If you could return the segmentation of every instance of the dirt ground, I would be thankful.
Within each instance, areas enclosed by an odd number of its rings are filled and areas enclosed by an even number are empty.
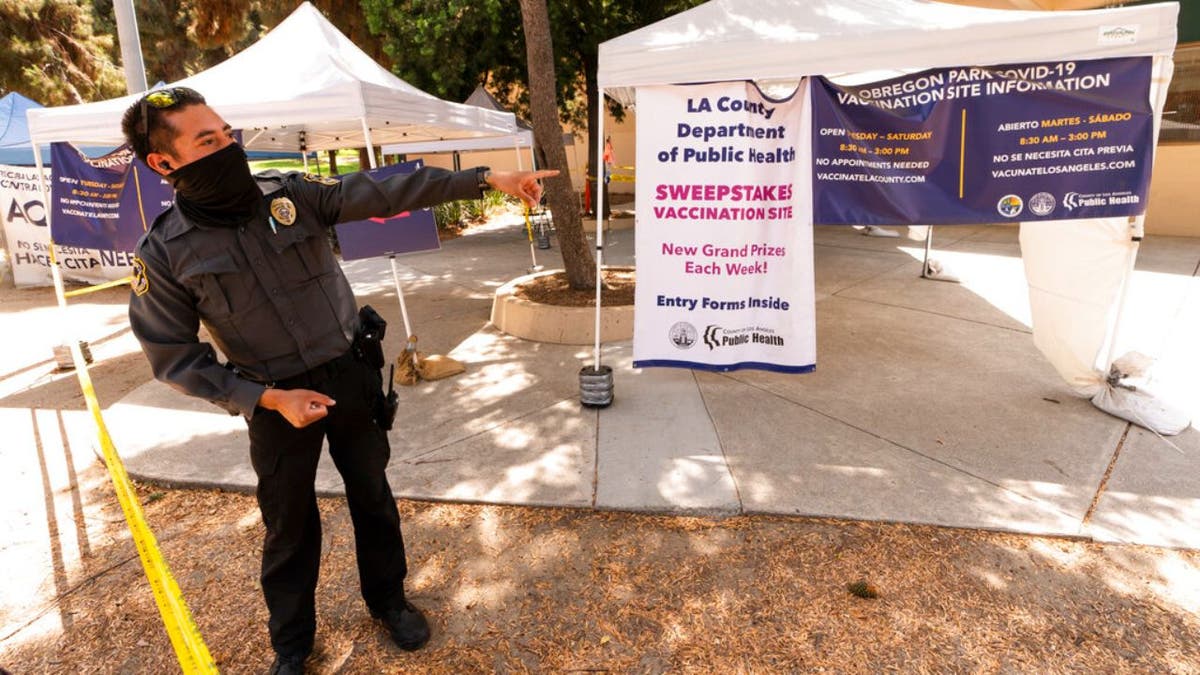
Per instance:
[[[428,647],[411,655],[392,647],[359,600],[349,515],[343,499],[323,499],[321,509],[325,534],[316,650],[309,665],[315,673],[660,672],[945,672],[1200,673],[1200,553],[922,526],[759,516],[710,519],[444,503],[400,502],[409,561],[408,595],[430,618],[435,634]],[[32,351],[21,362],[10,356],[0,366],[0,410],[11,423],[0,444],[3,530],[0,558],[7,579],[0,586],[0,668],[20,673],[165,673],[177,671],[176,662],[105,471],[78,443],[69,450],[86,468],[54,478],[54,439],[43,424],[28,442],[15,431],[22,421],[68,417],[84,407],[73,376],[53,373],[48,354]],[[271,662],[265,611],[257,581],[262,525],[252,496],[139,485],[141,503],[211,653],[224,673],[262,672]],[[107,406],[150,377],[126,327],[116,322],[93,345],[97,391]],[[0,332],[19,337],[17,318],[53,302],[50,292],[0,289]],[[852,595],[848,587],[863,580],[878,590],[878,598]],[[124,292],[112,292],[86,302],[120,305]]]
[[[537,303],[575,307],[595,307],[595,289],[577,290],[571,289],[565,272],[560,271],[532,279],[518,286],[515,291],[517,296]],[[603,306],[620,306],[633,304],[636,285],[636,277],[632,268],[610,268],[604,270],[603,282],[601,290],[601,301]]]

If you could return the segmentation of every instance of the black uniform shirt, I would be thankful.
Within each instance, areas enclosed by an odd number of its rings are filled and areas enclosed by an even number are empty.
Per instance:
[[[357,307],[350,286],[331,250],[326,229],[337,223],[391,215],[456,199],[480,197],[476,172],[425,168],[409,175],[375,180],[364,174],[351,174],[339,182],[300,173],[267,172],[256,177],[265,196],[250,219],[235,227],[194,222],[173,206],[158,217],[136,247],[134,287],[129,310],[131,326],[151,364],[155,377],[190,395],[209,400],[231,412],[250,418],[267,383],[297,375],[347,352],[357,325]],[[286,226],[277,218],[274,232],[269,220],[271,202],[286,197],[294,204],[295,222]],[[236,371],[222,365],[209,344],[198,342],[198,328],[201,321]]]

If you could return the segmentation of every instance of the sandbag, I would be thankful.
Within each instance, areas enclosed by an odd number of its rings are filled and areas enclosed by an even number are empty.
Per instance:
[[[421,357],[417,364],[417,372],[422,380],[432,381],[447,378],[465,372],[465,365],[459,361],[450,357],[442,355],[434,355],[426,357]]]
[[[1091,398],[1092,403],[1098,408],[1112,415],[1131,422],[1164,436],[1176,435],[1190,426],[1190,419],[1187,414],[1165,403],[1147,391],[1139,388],[1131,382],[1147,377],[1154,359],[1137,352],[1130,352],[1115,361],[1100,391]]]
[[[412,386],[423,380],[428,381],[439,380],[465,372],[465,365],[459,361],[450,357],[442,355],[436,355],[428,356],[416,349],[417,336],[410,336],[405,349],[397,358],[395,372],[393,379],[396,383],[405,386]]]

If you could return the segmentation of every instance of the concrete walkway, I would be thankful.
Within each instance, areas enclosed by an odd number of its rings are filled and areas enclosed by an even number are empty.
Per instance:
[[[630,341],[607,344],[602,359],[614,368],[615,403],[599,412],[578,404],[578,370],[591,359],[591,348],[526,342],[500,333],[487,324],[493,290],[529,267],[529,249],[519,222],[474,230],[437,252],[401,258],[406,301],[424,352],[452,354],[469,368],[459,377],[403,389],[389,473],[396,495],[405,498],[699,514],[769,513],[926,523],[1200,549],[1200,432],[1194,427],[1167,441],[1104,413],[1074,396],[1032,344],[1027,294],[1014,227],[939,228],[935,255],[964,280],[961,285],[919,279],[922,241],[865,237],[852,228],[818,227],[816,237],[818,368],[812,375],[787,375],[750,371],[721,374],[674,369],[633,369]],[[244,422],[152,381],[109,408],[106,419],[132,476],[162,483],[253,490]],[[1196,345],[1200,345],[1200,239],[1150,238],[1142,248],[1124,343],[1160,357],[1157,388],[1200,420],[1200,365]],[[400,352],[403,332],[386,259],[345,264],[360,300],[382,310],[391,322],[388,354]],[[634,230],[614,230],[607,239],[606,263],[632,264]],[[316,480],[322,493],[339,493],[341,481],[326,456]],[[539,263],[560,264],[557,250],[539,251]]]

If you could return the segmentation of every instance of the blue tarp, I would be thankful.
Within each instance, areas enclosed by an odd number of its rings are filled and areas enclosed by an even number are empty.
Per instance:
[[[40,104],[16,92],[11,92],[0,99],[0,164],[11,165],[33,165],[35,161],[30,143],[25,111],[31,108],[41,108]],[[43,151],[43,158],[48,164],[49,158],[48,147]]]
[[[26,115],[26,111],[31,108],[42,108],[42,105],[16,92],[11,92],[0,99],[0,165],[34,166],[36,164],[30,140]],[[79,149],[89,156],[101,156],[111,151],[110,147],[86,147]],[[51,166],[49,145],[42,145],[42,159],[45,166]]]

